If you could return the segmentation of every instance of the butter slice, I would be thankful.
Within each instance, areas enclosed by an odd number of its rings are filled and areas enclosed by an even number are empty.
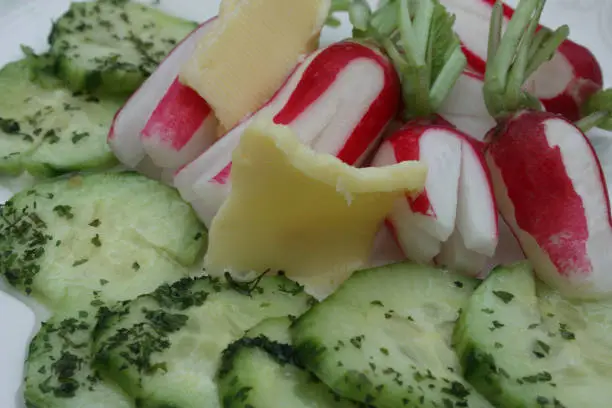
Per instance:
[[[273,271],[284,271],[287,276],[304,285],[309,293],[321,298],[330,293],[355,270],[367,264],[378,228],[391,209],[395,200],[407,192],[419,191],[425,186],[426,166],[418,162],[407,162],[379,168],[355,168],[330,155],[317,153],[301,143],[290,128],[274,124],[269,118],[258,120],[246,129],[233,155],[231,193],[213,220],[209,232],[209,246],[205,262],[207,273],[218,276],[229,270],[234,276],[251,277],[254,272]]]
[[[200,40],[193,56],[181,70],[180,80],[198,92],[211,106],[224,128],[230,129],[246,116],[261,107],[279,88],[303,55],[310,53],[317,48],[319,35],[330,9],[330,0],[224,0],[221,5],[219,16],[211,30]]]

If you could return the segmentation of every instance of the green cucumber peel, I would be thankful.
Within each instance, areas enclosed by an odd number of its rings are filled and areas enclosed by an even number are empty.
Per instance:
[[[541,105],[537,99],[522,89],[527,79],[544,63],[550,60],[560,45],[569,36],[569,28],[565,25],[553,31],[543,28],[538,30],[539,22],[546,0],[520,0],[513,16],[508,25],[505,32],[502,36],[503,18],[503,3],[498,0],[493,9],[489,33],[488,54],[484,88],[484,100],[490,115],[499,120],[523,109],[531,109],[542,110]]]
[[[454,18],[437,0],[382,0],[376,10],[371,10],[365,0],[354,0],[348,10],[353,28],[353,37],[358,39],[371,38],[384,50],[393,63],[400,78],[405,108],[403,115],[405,120],[430,116],[436,113],[449,94],[467,64],[459,39],[453,30]]]
[[[612,89],[606,89],[598,92],[591,96],[581,108],[583,118],[575,124],[586,132],[592,128],[597,127],[610,131],[612,131]]]

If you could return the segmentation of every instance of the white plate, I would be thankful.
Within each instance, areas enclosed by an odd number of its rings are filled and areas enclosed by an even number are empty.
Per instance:
[[[17,299],[0,290],[0,408],[23,408],[24,404],[20,395],[20,389],[25,355],[28,342],[38,325],[36,314]],[[38,51],[45,51],[46,39],[53,20],[63,13],[68,7],[70,0],[0,0],[0,65],[20,58],[20,44],[26,44]],[[568,22],[572,30],[572,39],[588,46],[597,56],[604,67],[612,67],[612,27],[609,23],[612,18],[612,1],[592,0],[554,0],[548,2],[543,21],[547,25],[554,26]],[[165,10],[184,17],[203,21],[215,14],[219,4],[219,0],[162,0],[160,6]],[[600,156],[606,167],[609,181],[612,177],[612,138],[605,133],[599,132],[591,135]],[[5,201],[13,193],[19,189],[23,180],[0,178],[0,203]],[[327,43],[338,40],[349,35],[349,29],[345,23],[341,29],[324,31],[323,42]],[[612,68],[604,71],[607,85],[612,82]]]

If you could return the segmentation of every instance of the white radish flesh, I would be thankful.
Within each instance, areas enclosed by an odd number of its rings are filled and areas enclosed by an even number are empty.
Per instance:
[[[498,243],[498,215],[491,180],[482,150],[485,146],[479,146],[464,139],[462,146],[461,176],[459,181],[456,229],[461,236],[463,244],[467,250],[473,251],[486,257],[493,257]]]
[[[483,75],[465,71],[459,78],[448,97],[439,110],[439,115],[463,132],[476,139],[482,141],[487,133],[496,123],[493,117],[489,113],[486,107],[483,95],[484,77]]]
[[[216,120],[205,101],[200,98],[196,99],[190,94],[191,90],[177,81],[178,74],[183,63],[191,57],[198,41],[211,27],[215,18],[204,23],[178,44],[156,70],[130,98],[126,104],[116,113],[108,138],[108,143],[120,162],[131,168],[138,168],[140,162],[149,156],[155,166],[168,169],[175,169],[183,165],[209,146],[215,139],[209,135],[211,128],[216,128]],[[150,163],[145,166],[150,168]]]
[[[459,179],[461,168],[461,149],[462,139],[457,137],[454,130],[446,126],[424,125],[412,125],[410,123],[384,142],[372,163],[373,166],[380,167],[411,160],[418,160],[427,164],[428,170],[426,185],[424,191],[416,197],[406,197],[407,214],[412,217],[411,224],[438,240],[442,242],[448,239],[455,226]]]
[[[433,121],[414,121],[407,124],[384,142],[372,161],[372,166],[380,167],[408,160],[420,160],[428,165],[428,175],[424,191],[417,197],[406,197],[397,201],[387,220],[387,224],[405,255],[414,261],[422,263],[441,262],[448,267],[472,276],[479,275],[495,252],[498,241],[497,211],[491,183],[483,153],[484,144],[471,139],[442,120],[438,119]]]
[[[436,264],[444,266],[464,275],[476,277],[480,275],[487,264],[489,257],[482,254],[466,248],[464,240],[460,232],[457,229],[446,242],[442,245],[440,253],[435,259]]]
[[[174,183],[185,200],[191,202],[205,224],[209,224],[230,191],[230,176],[232,154],[239,142],[244,129],[254,120],[262,115],[272,117],[275,123],[289,126],[295,131],[302,142],[312,147],[314,151],[332,154],[349,164],[360,165],[378,141],[386,126],[397,114],[399,103],[399,81],[392,65],[383,55],[367,46],[349,41],[344,41],[319,50],[309,56],[303,63],[299,65],[276,95],[259,110],[226,134],[208,150],[178,172],[175,176]]]
[[[492,131],[490,137],[491,143],[487,151],[487,162],[491,171],[495,193],[500,211],[517,238],[539,277],[569,297],[586,298],[599,298],[612,294],[612,250],[612,225],[607,189],[599,161],[585,135],[571,123],[550,113],[526,111],[515,115],[500,128]]]

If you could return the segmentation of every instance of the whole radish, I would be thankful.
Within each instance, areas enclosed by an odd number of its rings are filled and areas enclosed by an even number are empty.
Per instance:
[[[402,118],[407,122],[384,141],[372,160],[372,166],[381,167],[406,161],[420,160],[428,165],[428,175],[424,191],[416,196],[408,195],[397,201],[385,223],[408,258],[421,263],[443,262],[448,267],[470,275],[477,275],[494,253],[497,243],[497,213],[488,173],[480,145],[471,142],[469,137],[436,114],[452,92],[455,82],[463,75],[466,62],[459,41],[453,31],[453,17],[436,1],[430,0],[413,3],[404,0],[384,3],[374,13],[358,0],[352,7],[352,21],[355,26],[354,35],[380,41],[393,61],[402,81],[403,105]],[[438,257],[443,252],[453,252],[453,256]],[[483,102],[481,111],[488,115]],[[483,93],[474,92],[481,100]]]
[[[561,114],[571,120],[578,120],[581,116],[581,107],[591,96],[602,90],[603,84],[602,70],[595,56],[585,47],[566,38],[559,46],[548,61],[534,60],[526,69],[523,88],[542,101],[547,111]],[[492,12],[497,0],[441,0],[439,1],[457,15],[455,29],[460,38],[471,69],[478,73],[484,74],[487,64],[487,33]],[[506,4],[501,4],[503,17],[500,24],[505,28],[516,11]],[[534,41],[539,43],[551,33],[548,28],[538,25]]]
[[[232,152],[238,145],[244,130],[260,116],[272,116],[275,124],[287,125],[294,130],[302,142],[319,152],[332,154],[348,164],[360,165],[378,144],[381,136],[387,125],[397,114],[400,99],[398,77],[393,65],[374,45],[353,41],[342,41],[318,50],[310,55],[294,70],[285,83],[269,101],[256,112],[232,129],[210,148],[175,174],[174,184],[184,199],[190,202],[202,220],[208,225],[230,192]]]
[[[583,298],[597,298],[612,294],[612,252],[612,223],[610,217],[610,206],[605,182],[599,161],[588,140],[579,126],[586,127],[597,124],[598,115],[586,118],[577,125],[562,116],[540,110],[537,101],[522,89],[530,70],[552,57],[556,48],[569,34],[565,26],[543,36],[537,29],[545,0],[521,0],[502,37],[503,3],[497,2],[493,10],[490,34],[489,53],[484,91],[487,107],[498,123],[487,135],[486,159],[491,173],[499,210],[517,238],[539,277],[568,297]]]

